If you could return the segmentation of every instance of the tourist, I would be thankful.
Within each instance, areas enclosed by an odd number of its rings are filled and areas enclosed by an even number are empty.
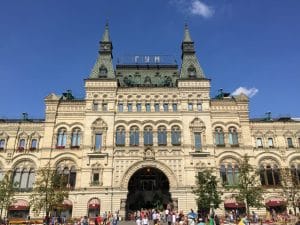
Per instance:
[[[147,215],[144,215],[143,219],[142,217],[142,225],[149,225],[149,221]]]

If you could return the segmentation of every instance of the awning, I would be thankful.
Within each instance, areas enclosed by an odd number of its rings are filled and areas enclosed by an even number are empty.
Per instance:
[[[229,208],[233,209],[238,208],[245,208],[245,204],[242,202],[237,202],[236,199],[232,198],[228,199],[225,199],[224,202],[224,208]]]
[[[9,210],[21,210],[19,211],[24,210],[29,210],[30,207],[29,206],[28,202],[24,200],[18,200],[12,204],[9,208]]]
[[[269,207],[282,206],[286,205],[286,201],[284,199],[280,198],[270,198],[272,199],[268,199],[265,203],[265,205]]]
[[[63,208],[72,208],[72,202],[70,200],[66,199],[63,201]]]
[[[99,199],[98,199],[94,198],[96,199],[91,199],[88,204],[88,208],[91,209],[99,209],[100,207],[100,203]]]

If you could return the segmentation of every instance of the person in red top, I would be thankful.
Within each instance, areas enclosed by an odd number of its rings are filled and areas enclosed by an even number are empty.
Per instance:
[[[95,225],[101,225],[101,221],[102,223],[101,218],[98,214],[97,214],[96,213],[95,221]]]

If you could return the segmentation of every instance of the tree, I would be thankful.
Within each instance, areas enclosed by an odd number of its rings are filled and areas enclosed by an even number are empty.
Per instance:
[[[193,192],[197,197],[196,202],[197,200],[197,205],[202,214],[205,213],[209,212],[209,208],[213,207],[214,209],[219,208],[219,204],[222,202],[221,197],[222,192],[221,194],[217,189],[218,185],[218,181],[216,176],[215,176],[211,170],[205,169],[207,170],[200,171],[197,175],[196,177],[197,181],[197,187]]]
[[[3,212],[5,209],[7,214],[9,206],[13,203],[15,199],[14,198],[16,190],[17,183],[14,183],[13,181],[13,177],[11,172],[7,172],[4,176],[2,180],[0,182],[0,218],[2,218]]]
[[[259,208],[262,206],[263,194],[263,190],[260,184],[259,185],[258,175],[251,164],[249,164],[249,157],[246,155],[244,155],[240,163],[239,174],[239,181],[237,186],[235,187],[238,191],[237,197],[236,197],[238,201],[244,202],[245,204],[247,214],[249,215],[250,211],[250,207],[255,207]]]
[[[281,171],[281,187],[284,195],[287,202],[287,205],[292,207],[294,211],[294,215],[296,215],[296,209],[298,204],[297,200],[299,199],[300,193],[300,187],[297,175],[296,168],[292,169],[288,168],[282,168]]]
[[[35,212],[40,213],[40,211],[45,210],[47,216],[56,208],[61,207],[64,199],[68,197],[69,191],[66,184],[67,184],[65,177],[62,175],[57,173],[57,171],[51,168],[49,164],[39,170],[37,174],[37,179],[34,186],[33,191],[30,197],[30,204]]]

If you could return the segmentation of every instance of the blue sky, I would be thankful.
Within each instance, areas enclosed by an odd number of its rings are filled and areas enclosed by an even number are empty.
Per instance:
[[[0,0],[0,76],[1,80],[0,97],[0,118],[20,118],[22,112],[28,112],[30,118],[44,118],[44,97],[53,92],[59,94],[70,88],[76,97],[84,98],[83,79],[87,78],[97,57],[98,43],[103,33],[105,22],[109,21],[111,38],[113,42],[113,54],[115,60],[123,55],[146,54],[174,55],[179,63],[181,52],[180,47],[183,36],[184,23],[188,23],[200,63],[207,77],[212,79],[211,97],[216,95],[219,88],[231,93],[242,87],[252,95],[250,99],[250,117],[264,116],[265,112],[271,111],[274,116],[287,116],[300,117],[299,97],[300,37],[300,1],[296,0],[283,1],[271,0],[241,0],[237,1],[223,0],[114,0],[25,0]]]

